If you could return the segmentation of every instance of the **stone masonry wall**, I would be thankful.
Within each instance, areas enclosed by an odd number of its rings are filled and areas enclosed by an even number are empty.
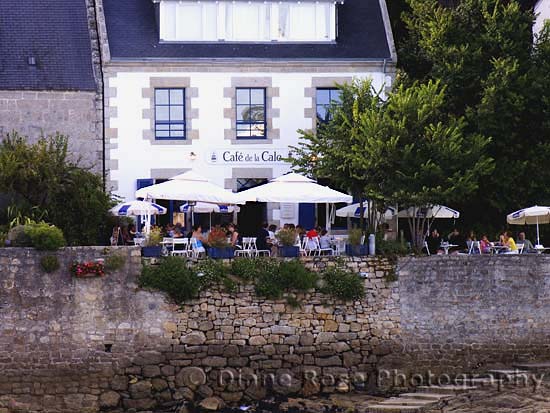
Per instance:
[[[430,373],[443,378],[457,374],[483,372],[492,367],[509,366],[514,362],[545,361],[550,358],[550,255],[523,255],[469,256],[443,256],[399,259],[400,345],[396,345],[394,352],[379,362],[379,369],[397,368],[410,379],[415,373],[426,377]]]
[[[31,249],[0,249],[0,371],[0,413],[40,411],[51,412],[86,412],[132,410],[149,410],[174,407],[186,400],[198,401],[215,395],[228,403],[264,397],[266,391],[312,393],[327,392],[372,384],[377,360],[390,351],[390,345],[399,335],[397,284],[383,279],[393,268],[387,261],[375,259],[345,259],[346,266],[365,275],[366,298],[354,303],[337,303],[315,291],[301,297],[302,307],[294,309],[284,301],[263,300],[256,297],[251,286],[244,286],[232,294],[215,290],[203,293],[199,298],[180,307],[168,302],[163,294],[139,290],[135,282],[141,268],[139,248],[67,248],[57,253],[62,267],[52,274],[44,274],[38,265],[42,254]],[[124,268],[101,278],[73,279],[67,269],[75,259],[88,261],[114,253],[127,257]],[[334,264],[330,258],[307,258],[305,264],[316,270]]]
[[[102,115],[101,100],[97,93],[80,91],[76,92],[62,91],[0,91],[0,136],[14,130],[34,141],[40,137],[58,132],[65,135],[69,136],[69,148],[74,160],[82,157],[82,166],[92,167],[95,172],[100,173],[102,169]]]

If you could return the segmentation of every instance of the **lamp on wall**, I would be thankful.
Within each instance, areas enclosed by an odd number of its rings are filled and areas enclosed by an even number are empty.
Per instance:
[[[196,160],[197,158],[197,154],[195,152],[191,152],[189,155],[189,159],[192,161]]]

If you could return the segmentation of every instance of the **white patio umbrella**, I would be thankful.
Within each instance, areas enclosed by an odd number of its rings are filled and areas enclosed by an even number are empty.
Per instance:
[[[514,225],[537,225],[537,246],[540,245],[540,241],[539,224],[546,224],[550,223],[550,207],[542,206],[535,206],[519,210],[512,213],[507,216],[507,223]]]
[[[137,190],[135,194],[137,198],[178,200],[219,204],[236,204],[243,203],[238,195],[209,182],[208,179],[191,171],[189,171],[171,178],[167,181]]]
[[[180,206],[180,212],[189,213],[192,207],[195,213],[233,213],[234,211],[239,212],[240,208],[238,206],[228,205],[215,204],[202,202],[197,202],[196,205],[190,205],[186,203]]]
[[[336,212],[336,216],[343,217],[356,218],[360,218],[361,212],[359,203],[355,203],[338,209]],[[395,208],[389,207],[383,215],[383,220],[389,220],[395,216],[396,212]],[[363,206],[363,216],[368,219],[368,207],[366,201]]]
[[[315,180],[306,177],[296,173],[289,173],[272,180],[268,183],[242,192],[238,194],[242,201],[247,202],[268,202],[291,203],[326,203],[328,211],[328,204],[343,202],[348,203],[352,203],[352,196],[332,189],[328,187],[317,184]],[[330,229],[330,214],[327,214],[326,228]]]
[[[427,208],[418,208],[412,207],[405,210],[399,211],[398,216],[400,218],[415,218],[438,219],[457,219],[460,217],[460,213],[457,211],[448,207],[439,205],[435,205]]]
[[[339,192],[328,187],[317,184],[316,181],[296,173],[290,173],[273,179],[268,183],[242,192],[238,194],[241,200],[245,202],[269,202],[292,203],[337,203],[341,202],[352,203],[352,196]]]
[[[240,210],[239,206],[230,205],[210,204],[212,203],[197,202],[196,205],[185,203],[180,206],[180,212],[186,213],[190,212],[197,213],[208,213],[210,220],[210,227],[212,227],[212,213],[228,213],[239,212]]]
[[[110,213],[116,216],[144,216],[145,232],[148,233],[150,228],[150,217],[153,215],[161,215],[167,212],[166,208],[154,203],[146,201],[135,200],[121,203],[110,209]]]

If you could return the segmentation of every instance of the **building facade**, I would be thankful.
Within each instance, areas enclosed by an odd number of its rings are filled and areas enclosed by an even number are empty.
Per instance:
[[[14,130],[34,141],[41,136],[58,132],[68,136],[70,151],[85,167],[91,167],[99,174],[103,169],[103,146],[102,79],[93,0],[86,1],[60,0],[53,2],[39,2],[31,0],[1,0],[0,8],[0,134],[4,135]]]
[[[534,7],[534,12],[536,16],[536,20],[534,26],[534,33],[539,33],[542,29],[545,23],[550,20],[550,0],[538,0]]]
[[[330,101],[339,99],[335,83],[351,82],[355,78],[371,78],[376,89],[390,87],[394,75],[396,58],[385,0],[305,1],[248,1],[98,0],[97,10],[104,19],[99,22],[104,65],[106,152],[109,185],[115,193],[126,199],[133,199],[137,188],[161,181],[188,170],[204,175],[212,182],[233,191],[246,189],[288,172],[291,168],[283,160],[288,154],[290,146],[297,145],[300,129],[312,129],[325,115]],[[315,219],[316,209],[310,205],[246,205],[238,215],[239,225],[257,225],[261,221],[302,223],[309,227]],[[176,214],[180,202],[166,205]],[[170,215],[170,219],[181,219],[178,215]]]

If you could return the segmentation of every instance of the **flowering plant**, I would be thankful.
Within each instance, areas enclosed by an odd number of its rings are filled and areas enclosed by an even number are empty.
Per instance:
[[[81,263],[74,261],[70,268],[71,274],[76,277],[83,277],[91,275],[92,276],[105,276],[104,264],[101,262],[87,262]]]

